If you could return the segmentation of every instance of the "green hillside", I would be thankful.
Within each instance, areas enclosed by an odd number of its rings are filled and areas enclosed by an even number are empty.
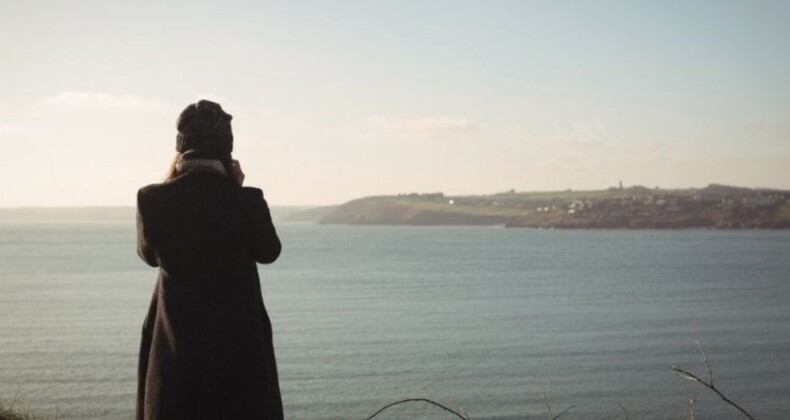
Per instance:
[[[475,196],[449,196],[439,193],[368,197],[350,201],[333,209],[321,219],[321,223],[376,225],[503,225],[509,227],[566,228],[628,228],[651,229],[698,228],[738,229],[749,228],[790,228],[790,191],[741,188],[713,184],[701,189],[649,189],[644,187],[614,188],[592,191],[512,192]]]

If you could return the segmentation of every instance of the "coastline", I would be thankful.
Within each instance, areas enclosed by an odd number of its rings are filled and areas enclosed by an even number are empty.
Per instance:
[[[608,229],[665,230],[690,229],[790,229],[790,191],[739,188],[713,184],[702,189],[664,190],[641,187],[619,188],[597,191],[566,191],[529,193],[509,192],[483,196],[449,196],[439,193],[364,197],[327,210],[317,221],[323,224],[377,225],[397,225],[420,226],[429,225],[492,226],[501,225],[507,228]]]

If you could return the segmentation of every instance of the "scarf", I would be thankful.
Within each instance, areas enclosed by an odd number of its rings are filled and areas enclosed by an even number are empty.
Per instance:
[[[227,176],[226,170],[223,164],[219,160],[209,159],[185,159],[177,161],[176,168],[179,173],[181,172],[188,171],[195,168],[209,168]]]

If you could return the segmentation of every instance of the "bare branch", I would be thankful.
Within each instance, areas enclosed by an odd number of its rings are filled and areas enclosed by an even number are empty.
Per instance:
[[[542,393],[541,396],[544,403],[546,407],[548,415],[548,420],[554,420],[554,416],[552,411],[545,393]]]
[[[364,420],[368,420],[372,419],[385,410],[393,406],[409,402],[425,402],[439,407],[451,413],[459,418],[463,420],[471,420],[471,417],[465,414],[463,415],[439,403],[429,399],[423,398],[411,398],[394,402],[387,405],[383,407],[369,417]]]
[[[622,404],[619,402],[617,402],[618,405],[621,409],[622,410],[625,417],[625,420],[629,420],[629,416],[627,411],[623,404]]]
[[[464,416],[464,418],[468,420],[472,418],[471,417],[464,409],[460,408],[459,409],[460,413]]]
[[[545,393],[542,393],[541,396],[546,407],[549,420],[557,420],[568,412],[576,406],[572,405],[563,410],[559,413],[555,415],[552,410],[549,403]]]
[[[707,352],[702,344],[699,340],[695,340],[695,341],[700,349],[703,356],[703,361],[706,368],[709,376],[709,380],[708,383],[712,386],[714,386],[713,375],[713,374],[712,370],[710,366]]]
[[[717,394],[721,399],[741,412],[746,417],[751,420],[754,420],[754,417],[741,407],[721,393],[712,383],[712,372],[709,365],[706,352],[700,344],[700,348],[703,350],[704,361],[710,377],[710,382],[707,382],[695,375],[685,370],[673,366],[672,370],[686,379],[699,383]]]
[[[722,400],[739,410],[743,415],[752,420],[754,419],[748,412],[734,402],[728,398],[723,394],[716,388],[695,375],[687,371],[674,367],[672,369],[683,377],[690,380],[697,382],[716,393]]]
[[[9,406],[9,409],[13,409],[15,404],[16,404],[19,393],[19,387],[17,387],[17,389],[13,398]]]
[[[559,419],[559,418],[568,413],[571,409],[575,408],[575,405],[571,405],[562,411],[553,418],[555,420]]]
[[[689,411],[689,420],[696,420],[696,396],[689,400],[690,404]]]
[[[685,379],[691,380],[693,381],[697,381],[700,380],[696,376],[689,373],[684,370],[681,369],[674,366],[670,368],[677,373],[677,374]]]
[[[701,379],[697,376],[691,373],[680,368],[674,367],[673,365],[672,370],[674,371],[686,379],[701,383],[702,384],[706,386],[711,387],[705,381]]]

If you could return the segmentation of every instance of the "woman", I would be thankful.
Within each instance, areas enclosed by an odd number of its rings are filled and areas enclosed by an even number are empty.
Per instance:
[[[188,106],[179,117],[176,149],[179,153],[165,182],[140,188],[137,198],[137,252],[150,266],[159,267],[159,276],[149,310],[143,326],[138,373],[137,419],[283,419],[283,413],[272,341],[271,325],[263,303],[256,263],[272,263],[280,255],[281,245],[272,222],[267,204],[260,189],[242,186],[244,176],[237,162],[231,159],[233,139],[230,123],[232,117],[216,103],[203,100]]]

